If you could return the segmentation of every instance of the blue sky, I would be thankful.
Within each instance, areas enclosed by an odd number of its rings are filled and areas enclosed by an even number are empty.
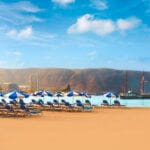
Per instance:
[[[0,0],[0,68],[26,68],[30,67],[77,68],[106,68],[123,69],[146,70],[150,71],[150,4],[150,0],[93,0],[30,0],[26,1],[14,0]]]

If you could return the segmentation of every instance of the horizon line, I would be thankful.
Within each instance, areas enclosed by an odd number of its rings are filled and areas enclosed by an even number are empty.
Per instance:
[[[11,68],[7,67],[5,68],[0,68],[0,69],[7,70],[16,70],[31,69],[58,69],[73,70],[111,70],[126,71],[135,71],[146,72],[150,72],[150,70],[145,70],[141,69],[143,70],[131,69],[122,69],[114,68],[100,67],[102,68],[99,67],[95,68],[97,67],[85,68],[87,67],[83,68],[69,68],[65,67],[67,68],[63,67],[24,67],[20,68],[22,67],[16,68],[18,67],[14,68]]]

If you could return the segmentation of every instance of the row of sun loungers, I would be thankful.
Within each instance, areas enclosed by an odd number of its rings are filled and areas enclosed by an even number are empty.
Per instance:
[[[45,104],[42,99],[39,100],[38,101],[32,100],[32,102],[27,106],[31,109],[35,107],[42,110],[60,111],[69,111],[73,112],[80,111],[91,111],[93,110],[93,106],[91,104],[89,100],[86,100],[84,104],[79,100],[76,100],[76,103],[72,104],[68,102],[67,101],[62,99],[60,103],[58,100],[53,100],[53,102],[50,102],[50,101]]]
[[[15,100],[11,100],[8,104],[3,98],[0,103],[0,115],[4,115],[21,116],[25,116],[39,114],[43,111],[62,111],[75,112],[92,111],[94,107],[89,100],[85,100],[85,103],[83,103],[79,100],[76,100],[76,103],[72,104],[63,99],[62,99],[60,103],[58,100],[54,99],[53,102],[49,101],[46,103],[41,99],[40,99],[37,101],[33,99],[32,99],[31,103],[26,103],[21,99],[20,98],[19,102]],[[103,100],[101,106],[106,107],[118,107],[122,106],[118,100],[115,100],[111,106],[107,100]]]
[[[71,103],[64,101],[66,100],[61,100],[61,103],[57,101],[59,100],[53,100],[53,102],[47,102],[46,105],[42,99],[40,99],[37,101],[33,99],[32,102],[27,104],[21,99],[20,99],[18,103],[16,100],[11,100],[8,104],[3,98],[2,101],[0,103],[0,115],[23,116],[31,115],[35,114],[39,114],[43,111],[67,111],[76,112],[87,111],[91,111],[93,110],[93,106],[91,104],[89,100],[85,100],[87,101],[83,104],[80,100],[76,100],[76,103],[74,104],[69,104]]]
[[[31,110],[30,110],[25,106],[27,105],[21,105],[19,104],[15,105],[11,103],[7,104],[9,103],[6,103],[0,102],[0,115],[7,116],[15,116],[13,117],[18,116],[27,116],[32,115],[39,114],[42,112],[39,110],[35,110],[37,109]]]
[[[101,106],[106,107],[121,107],[126,105],[122,105],[118,100],[114,100],[113,104],[110,104],[107,100],[103,100],[102,104],[101,105]]]

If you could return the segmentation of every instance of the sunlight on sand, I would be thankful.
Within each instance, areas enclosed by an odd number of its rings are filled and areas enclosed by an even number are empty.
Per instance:
[[[83,149],[90,150],[113,150],[111,149],[120,150],[127,150],[134,149],[138,150],[150,148],[149,142],[150,132],[150,109],[146,108],[140,109],[136,108],[124,109],[97,109],[91,113],[79,113],[57,112],[43,112],[42,116],[27,118],[0,118],[0,146],[1,150],[34,150],[49,149],[60,150],[58,149],[71,150]]]

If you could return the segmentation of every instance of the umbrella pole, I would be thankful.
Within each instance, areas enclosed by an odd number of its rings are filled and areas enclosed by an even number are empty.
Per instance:
[[[85,103],[85,97],[84,96],[80,96],[82,97],[82,103]]]
[[[45,100],[45,96],[43,96],[43,103]]]
[[[73,105],[75,103],[74,96],[73,97]]]

